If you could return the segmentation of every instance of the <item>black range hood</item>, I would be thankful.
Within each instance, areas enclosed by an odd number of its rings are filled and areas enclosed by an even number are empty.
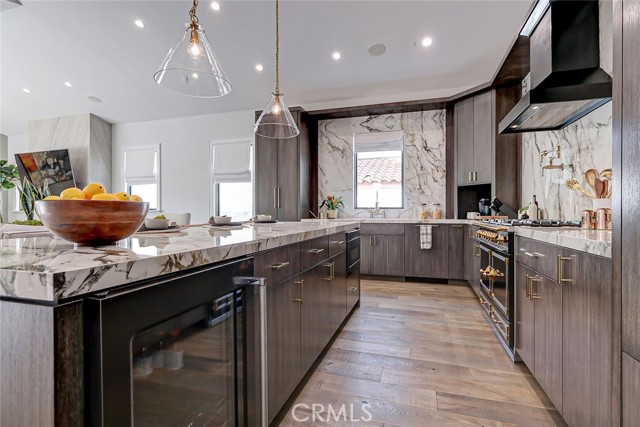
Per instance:
[[[572,1],[552,0],[530,37],[530,89],[498,125],[500,134],[552,130],[561,129],[611,100],[612,92],[612,79],[600,66],[599,6],[598,1]]]

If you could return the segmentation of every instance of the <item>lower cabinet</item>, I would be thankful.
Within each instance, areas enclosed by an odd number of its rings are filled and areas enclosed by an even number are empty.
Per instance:
[[[409,277],[420,277],[449,279],[449,226],[443,225],[432,225],[432,248],[428,250],[420,248],[420,225],[414,224],[405,225],[404,248],[405,253],[404,262],[405,275]]]
[[[394,276],[400,277],[405,276],[405,236],[397,234],[389,234],[363,235],[361,237],[361,273],[367,275]]]
[[[637,396],[640,396],[640,362],[623,351],[622,356],[622,427],[636,427],[640,418],[640,405],[638,405]]]
[[[303,291],[303,285],[299,276],[271,288],[267,291],[267,320],[268,330],[267,341],[268,363],[268,403],[269,421],[270,423],[294,390],[303,374],[300,357],[301,323],[300,321]]]
[[[516,352],[528,367],[570,427],[592,427],[609,426],[612,422],[612,361],[613,356],[612,329],[611,260],[582,252],[565,249],[554,246],[549,253],[536,252],[537,258],[554,257],[556,277],[552,279],[518,261],[516,267]]]
[[[448,279],[461,280],[465,279],[464,261],[465,259],[465,239],[464,226],[462,225],[457,224],[453,225],[450,225],[448,235],[449,235],[448,266],[449,270]]]
[[[480,251],[479,253],[480,246],[472,237],[472,228],[469,226],[465,226],[464,231],[464,278],[472,287],[477,295],[480,295],[479,271],[481,267],[480,262]]]
[[[270,424],[282,408],[309,369],[329,342],[359,298],[359,265],[351,268],[349,277],[347,271],[347,255],[344,249],[327,260],[329,251],[317,251],[316,265],[278,284],[269,285],[267,292],[267,337],[268,415]],[[264,270],[269,272],[272,264],[275,270],[285,262],[274,262],[290,250],[290,246],[273,250],[279,252],[263,258],[255,257],[259,262],[265,264]],[[306,241],[296,247],[304,254]],[[313,245],[317,246],[318,242],[310,241],[306,246]],[[351,292],[349,287],[357,290]]]

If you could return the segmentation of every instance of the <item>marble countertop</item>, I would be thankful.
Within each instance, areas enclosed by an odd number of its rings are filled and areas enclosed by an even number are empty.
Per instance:
[[[410,219],[412,218],[345,218],[343,219],[340,218],[329,220],[311,219],[303,219],[302,222],[310,222],[321,223],[325,221],[340,222],[353,222],[370,224],[414,224],[418,223],[433,224],[468,224],[472,221],[464,219],[431,219],[423,220],[416,218]]]
[[[49,302],[58,302],[81,295],[105,290],[113,287],[242,256],[347,230],[359,226],[358,222],[341,221],[325,222],[287,222],[230,228],[212,227],[207,226],[186,228],[179,232],[156,235],[137,234],[112,246],[96,247],[83,247],[58,239],[47,237],[37,237],[0,240],[0,296]]]
[[[612,234],[612,230],[583,230],[575,227],[559,228],[521,227],[516,227],[517,236],[520,236],[552,244],[579,251],[583,251],[593,255],[609,258],[611,258]]]

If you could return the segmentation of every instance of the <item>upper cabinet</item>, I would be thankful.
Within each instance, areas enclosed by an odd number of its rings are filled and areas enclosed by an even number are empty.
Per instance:
[[[311,143],[309,129],[306,120],[306,112],[300,108],[292,108],[291,113],[301,133],[296,137],[288,139],[275,139],[255,136],[255,213],[271,215],[273,220],[288,221],[298,221],[303,218],[308,218],[312,203],[314,193],[311,189]]]
[[[492,180],[492,160],[494,133],[493,125],[494,119],[494,105],[495,91],[488,91],[463,100],[455,104],[455,119],[457,154],[457,178],[459,186],[466,185],[490,184]]]
[[[466,98],[455,103],[454,108],[454,122],[456,151],[456,173],[457,187],[482,186],[490,189],[490,194],[482,194],[482,197],[496,196],[506,205],[516,209],[519,204],[518,184],[519,179],[518,134],[500,135],[497,131],[499,122],[509,111],[518,100],[519,86],[515,85],[495,88]],[[464,201],[458,200],[458,206],[466,209],[474,207],[465,204]],[[474,191],[472,187],[469,191]]]

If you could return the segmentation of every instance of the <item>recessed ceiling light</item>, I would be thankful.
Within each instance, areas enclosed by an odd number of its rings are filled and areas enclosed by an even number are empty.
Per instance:
[[[67,81],[65,82],[64,83],[65,86],[70,88],[71,86],[72,88],[72,83],[71,83]]]
[[[102,100],[96,96],[88,96],[87,99],[92,102],[97,103],[102,103]]]
[[[140,28],[145,28],[145,25],[143,21],[139,19],[134,21],[135,25]]]
[[[516,129],[514,128],[518,128],[518,125],[512,125],[511,128]]]
[[[431,45],[432,45],[433,41],[432,38],[428,37],[424,37],[426,38],[422,39],[422,43],[421,41],[422,46],[427,47]]]
[[[260,64],[256,64],[255,69],[260,72],[263,71],[263,66]]]
[[[194,79],[200,78],[199,77],[198,73],[193,73],[192,76]]]
[[[342,57],[341,56],[340,52],[337,52],[337,51],[333,53],[332,56],[334,60],[338,60]]]
[[[27,94],[29,94],[32,92],[27,88],[23,88],[22,91]]]
[[[370,46],[369,45],[368,51],[370,55],[375,56],[379,56],[385,53],[386,51],[386,47],[385,45],[381,43],[377,43]]]
[[[211,4],[211,8],[215,11],[219,11],[221,8],[220,3],[216,1],[213,1]]]
[[[540,108],[539,106],[533,106],[532,109],[536,110]]]

